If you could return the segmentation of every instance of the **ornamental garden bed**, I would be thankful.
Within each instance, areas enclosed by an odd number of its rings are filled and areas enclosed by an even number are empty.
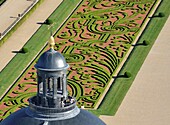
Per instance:
[[[55,37],[56,44],[55,49],[62,53],[71,67],[68,70],[68,88],[69,94],[76,97],[78,106],[92,109],[97,105],[98,101],[107,87],[108,84],[111,80],[115,74],[114,74],[117,69],[129,50],[145,22],[148,17],[148,15],[152,10],[157,2],[157,0],[149,0],[128,1],[122,0],[117,2],[108,0],[94,1],[84,0],[82,3],[72,15],[69,19],[56,34]],[[36,91],[36,71],[33,67],[35,63],[34,61],[33,63],[23,75],[16,83],[12,89],[8,92],[1,102],[0,105],[1,112],[0,113],[1,119],[5,118],[11,113],[15,111],[20,108],[25,107],[27,104],[26,100],[30,97],[34,95]],[[46,46],[45,50],[49,48]]]

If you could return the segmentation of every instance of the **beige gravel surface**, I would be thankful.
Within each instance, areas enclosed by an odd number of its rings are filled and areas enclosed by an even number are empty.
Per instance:
[[[30,38],[36,31],[40,26],[37,22],[44,22],[58,6],[62,1],[63,0],[44,0],[44,1],[36,10],[22,25],[18,28],[16,32],[14,32],[12,36],[0,47],[0,72],[8,63],[16,54],[14,53],[12,53],[12,51],[16,51],[20,50],[23,46]],[[20,1],[22,0],[18,0],[16,1]],[[11,7],[13,6],[12,4]]]
[[[170,123],[170,55],[169,57],[170,51],[170,16],[162,30],[157,39],[139,72],[127,94],[121,105],[118,110],[115,116],[100,116],[101,119],[105,121],[107,125],[169,125]]]

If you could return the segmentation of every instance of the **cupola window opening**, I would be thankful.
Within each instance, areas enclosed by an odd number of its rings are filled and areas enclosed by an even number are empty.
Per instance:
[[[43,94],[43,86],[42,77],[40,76],[38,76],[38,85],[37,90],[38,94],[37,92],[38,96],[39,94]]]
[[[53,90],[54,92],[53,88],[54,84],[53,85],[54,81],[54,79],[55,78],[51,77],[46,80],[48,80],[47,84],[48,88],[47,86],[47,92],[49,96],[52,96],[53,94]]]
[[[60,94],[62,91],[62,81],[63,81],[62,77],[58,77],[57,82],[58,82],[57,87],[57,88]]]

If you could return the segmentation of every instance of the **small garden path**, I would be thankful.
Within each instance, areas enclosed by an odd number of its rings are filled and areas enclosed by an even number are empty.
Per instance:
[[[44,22],[58,6],[62,1],[63,0],[44,0],[44,1],[36,10],[19,28],[13,34],[0,48],[0,72],[5,67],[16,54],[17,53],[12,53],[12,51],[16,51],[20,50],[23,46],[37,30],[41,25],[36,23],[40,22]],[[11,7],[13,7],[15,6],[11,4]],[[16,7],[18,7],[17,5]]]

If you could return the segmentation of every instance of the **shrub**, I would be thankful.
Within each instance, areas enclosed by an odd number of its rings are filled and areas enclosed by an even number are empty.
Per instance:
[[[50,19],[47,19],[45,22],[45,24],[50,25],[54,22]]]
[[[149,41],[145,40],[143,41],[143,45],[147,46],[148,44],[149,46]]]
[[[130,78],[131,77],[131,73],[129,72],[125,72],[124,75],[126,78]]]
[[[165,14],[161,12],[157,15],[160,17],[164,17],[165,15]]]
[[[24,47],[19,51],[22,53],[27,53],[28,51],[28,49]]]

